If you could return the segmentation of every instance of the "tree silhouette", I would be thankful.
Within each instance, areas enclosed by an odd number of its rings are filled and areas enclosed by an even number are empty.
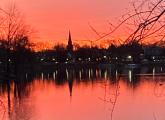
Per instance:
[[[6,10],[1,8],[0,11],[1,22],[0,27],[0,41],[1,43],[0,48],[3,49],[5,57],[4,62],[6,63],[6,67],[5,67],[7,74],[10,72],[10,66],[11,62],[14,63],[15,66],[19,65],[25,62],[25,60],[28,61],[29,53],[30,55],[32,50],[31,47],[32,47],[30,43],[29,38],[31,32],[30,29],[26,29],[28,28],[24,21],[23,20],[22,16],[16,7],[16,6],[17,5],[13,4],[7,9]]]

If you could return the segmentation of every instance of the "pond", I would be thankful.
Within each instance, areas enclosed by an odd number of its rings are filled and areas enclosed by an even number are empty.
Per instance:
[[[48,70],[42,70],[37,72],[21,73],[18,80],[1,81],[0,86],[0,119],[7,120],[164,120],[165,118],[164,114],[165,102],[165,67],[137,68],[125,68],[119,69],[108,67],[106,68],[81,68],[83,69],[65,68],[55,69],[50,71]]]

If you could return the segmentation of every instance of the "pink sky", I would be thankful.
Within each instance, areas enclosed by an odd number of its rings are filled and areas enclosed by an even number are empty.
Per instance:
[[[66,42],[68,35],[68,30],[70,29],[71,31],[73,40],[89,40],[87,39],[94,40],[98,38],[98,37],[90,28],[88,24],[88,23],[92,24],[98,32],[108,33],[109,29],[107,20],[108,21],[112,21],[112,23],[118,18],[126,12],[126,8],[128,8],[130,0],[14,0],[19,9],[25,14],[25,17],[27,24],[31,25],[37,32],[33,41],[37,41],[46,42],[49,44],[61,42]],[[0,5],[0,6],[4,7],[7,6],[10,0],[1,0]]]

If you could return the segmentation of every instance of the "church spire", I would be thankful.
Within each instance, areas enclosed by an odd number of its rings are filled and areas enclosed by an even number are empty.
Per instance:
[[[69,29],[69,35],[67,48],[68,51],[71,52],[73,51],[73,46],[72,42],[71,33]]]
[[[71,43],[72,45],[72,42],[71,33],[69,29],[69,35],[68,44]]]

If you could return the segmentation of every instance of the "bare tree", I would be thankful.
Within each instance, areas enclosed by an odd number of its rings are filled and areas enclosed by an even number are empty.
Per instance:
[[[121,22],[117,25],[116,26],[111,23],[107,22],[113,27],[111,27],[110,32],[105,34],[101,36],[100,35],[90,24],[90,28],[98,35],[98,39],[94,40],[97,41],[101,40],[111,35],[118,30],[124,26],[128,31],[130,34],[128,34],[128,37],[123,41],[122,42],[122,44],[131,44],[132,42],[143,43],[148,43],[146,42],[150,40],[150,43],[161,44],[165,42],[163,42],[165,37],[165,0],[141,0],[137,2],[135,0],[132,4],[132,10],[130,7],[130,11],[129,11],[124,15],[121,17],[120,21]],[[120,46],[121,44],[121,43],[119,44]]]
[[[1,9],[0,8],[1,12],[0,16],[2,17],[2,21],[0,25],[1,39],[7,40],[8,44],[9,44],[8,49],[13,49],[13,46],[16,41],[17,40],[18,40],[25,37],[26,35],[26,37],[30,35],[31,33],[31,29],[29,29],[27,25],[25,23],[23,19],[23,15],[19,12],[15,4],[12,4],[7,10]]]
[[[0,8],[0,39],[6,41],[5,43],[6,43],[5,47],[6,51],[6,70],[7,74],[9,72],[9,68],[10,56],[11,51],[18,51],[22,50],[21,48],[27,49],[31,49],[31,45],[29,41],[29,37],[31,33],[31,29],[29,29],[27,25],[25,23],[21,14],[18,10],[15,4],[11,4],[9,8],[8,9],[4,9]]]
[[[165,1],[163,0],[160,0],[156,1],[153,2],[151,1],[145,2],[145,1],[140,4],[141,5],[135,5],[137,4],[133,3],[134,11],[134,20],[133,20],[135,27],[136,25],[134,32],[131,34],[129,36],[125,41],[125,43],[128,43],[132,41],[142,42],[149,39],[154,40],[157,42],[159,39],[159,41],[164,39],[165,35],[164,36],[165,30],[165,5]],[[132,18],[131,14],[129,17],[130,18]]]

